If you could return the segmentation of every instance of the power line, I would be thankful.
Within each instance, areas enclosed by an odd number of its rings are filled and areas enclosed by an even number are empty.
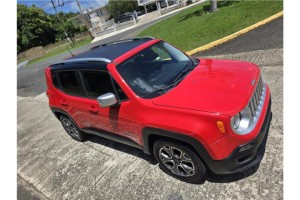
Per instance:
[[[73,43],[68,36],[67,32],[66,32],[64,27],[58,14],[54,3],[54,0],[51,0],[51,2],[55,11],[57,17],[60,24],[61,24],[62,28],[67,40],[70,42],[73,47],[74,44]]]
[[[45,12],[50,12],[48,11],[54,10],[54,7],[57,7],[55,8],[62,7],[64,6],[56,6],[55,4],[53,8],[53,5],[51,8],[45,9],[44,8]],[[64,5],[71,4],[72,3],[76,3],[73,1],[66,1],[68,2],[64,2]],[[52,2],[47,2],[50,3]]]
[[[62,7],[64,6],[64,1],[63,0],[58,0],[58,3],[59,6]],[[59,4],[60,1],[62,2],[60,3]]]

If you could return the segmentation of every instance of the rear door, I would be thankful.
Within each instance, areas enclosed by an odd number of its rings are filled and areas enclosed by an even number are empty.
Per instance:
[[[80,79],[79,70],[61,70],[56,72],[55,71],[58,82],[58,90],[57,95],[58,103],[61,109],[66,111],[72,118],[80,128],[85,128],[90,126],[90,120],[92,119],[90,113],[87,108],[87,104],[89,103],[89,100],[85,90],[84,89]]]

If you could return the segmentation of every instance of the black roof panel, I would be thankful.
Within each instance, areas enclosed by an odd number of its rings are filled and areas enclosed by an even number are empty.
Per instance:
[[[80,58],[105,58],[111,60],[113,60],[125,53],[146,42],[150,40],[152,40],[152,38],[134,38],[136,39],[124,40],[118,41],[101,45],[98,46],[93,48],[88,51],[70,58],[69,60]]]
[[[125,53],[138,46],[155,38],[147,37],[142,38],[135,38],[117,41],[100,45],[93,48],[86,52],[82,53],[64,61],[59,62],[50,66],[52,70],[57,70],[80,69],[96,69],[103,70],[107,71],[107,63],[108,63]]]
[[[96,62],[87,62],[73,63],[69,63],[63,64],[65,63],[56,64],[51,66],[51,70],[55,70],[53,71],[60,70],[72,70],[77,69],[75,70],[90,69],[94,69],[99,70],[108,71],[107,68],[107,63],[103,62],[98,62],[98,61]]]

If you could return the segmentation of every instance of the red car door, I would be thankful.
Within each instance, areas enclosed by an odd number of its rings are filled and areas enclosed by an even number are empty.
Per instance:
[[[58,102],[60,108],[66,111],[72,118],[80,128],[94,128],[106,130],[110,131],[111,127],[109,122],[109,118],[108,114],[109,110],[106,108],[100,108],[98,105],[96,100],[90,99],[83,86],[81,80],[80,75],[78,71],[70,70],[66,70],[62,71],[57,71],[60,83],[60,88],[63,92],[58,92],[57,98]]]
[[[125,94],[120,91],[120,87],[116,84],[107,72],[98,71],[94,70],[81,70],[80,72],[84,85],[86,91],[90,99],[88,99],[85,101],[90,113],[89,121],[90,123],[90,127],[97,129],[104,130],[118,134],[128,138],[138,143],[139,143],[139,139],[138,134],[140,133],[141,125],[134,120],[134,107],[131,103],[127,98]],[[98,104],[97,97],[104,94],[109,92],[113,93],[121,100],[118,105],[103,108]]]
[[[140,135],[142,126],[134,117],[135,107],[130,100],[125,100],[127,101],[120,102],[118,106],[116,106],[110,107],[110,123],[112,127],[113,132],[128,138],[139,144],[141,143],[141,139]]]

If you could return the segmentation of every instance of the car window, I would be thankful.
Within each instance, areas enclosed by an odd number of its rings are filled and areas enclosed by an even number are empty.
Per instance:
[[[77,80],[75,71],[62,71],[58,72],[58,73],[61,84],[61,88],[65,93],[76,96],[84,96],[84,92],[80,86]]]
[[[89,97],[93,98],[97,98],[99,96],[109,92],[114,93],[115,93],[112,84],[109,74],[107,72],[95,71],[81,71],[82,76],[85,87]]]
[[[183,70],[192,67],[192,61],[186,55],[170,45],[164,42],[159,42],[141,51],[122,63],[117,66],[117,70],[125,81],[138,96],[142,97],[146,96],[149,98],[148,94],[152,93],[157,90],[173,83],[181,72]],[[165,91],[161,91],[161,93],[157,93],[154,95],[160,95]]]
[[[165,49],[157,47],[158,46],[154,46],[150,48],[154,51],[152,52],[155,52],[157,55],[156,60],[160,61],[163,60],[171,60],[171,56],[170,55]]]
[[[59,86],[58,85],[57,76],[56,78],[56,73],[52,71],[51,74],[53,85],[58,88]]]

